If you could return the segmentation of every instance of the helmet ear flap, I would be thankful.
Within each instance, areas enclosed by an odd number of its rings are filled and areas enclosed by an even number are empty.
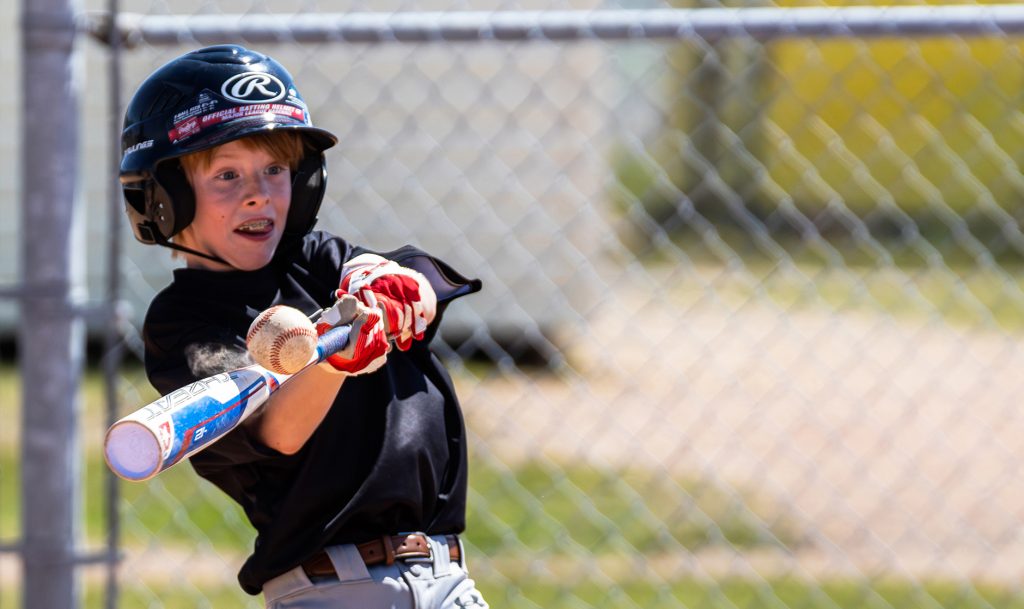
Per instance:
[[[288,235],[302,236],[309,232],[317,221],[317,216],[325,192],[327,175],[325,155],[321,152],[308,152],[300,159],[292,181],[292,195],[285,230]]]
[[[141,216],[145,213],[146,203],[146,195],[145,188],[142,181],[121,185],[126,204],[129,211]]]
[[[137,240],[146,244],[155,244],[159,242],[159,235],[153,234],[157,226],[146,216],[146,210],[148,197],[147,192],[151,188],[150,184],[151,180],[140,180],[134,182],[123,184],[122,189],[126,204],[125,209],[129,219],[130,226]]]
[[[149,181],[151,190],[147,199],[150,206],[149,217],[154,219],[160,232],[166,241],[183,230],[191,223],[195,215],[195,195],[183,168],[177,157],[157,163],[154,173],[154,179]]]
[[[176,214],[168,192],[159,184],[151,178],[124,185],[122,189],[126,203],[125,209],[129,218],[130,224],[136,239],[145,244],[162,244],[184,227],[175,228],[182,214]]]

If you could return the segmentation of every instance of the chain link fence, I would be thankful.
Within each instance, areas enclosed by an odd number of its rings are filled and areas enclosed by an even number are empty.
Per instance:
[[[487,41],[431,36],[439,27],[467,26],[468,13],[432,14],[417,42],[404,22],[374,39],[309,39],[301,15],[334,9],[312,2],[162,3],[120,2],[125,13],[194,15],[168,39],[136,33],[119,53],[125,99],[155,67],[208,41],[188,26],[239,26],[239,15],[274,14],[287,42],[247,42],[290,68],[316,122],[339,135],[319,227],[376,249],[416,244],[484,281],[485,291],[452,307],[436,349],[452,369],[470,430],[471,490],[467,547],[471,572],[492,606],[528,608],[775,607],[812,608],[1024,607],[1024,481],[1021,477],[1024,302],[1024,177],[1024,42],[1005,21],[942,33],[942,15],[922,11],[924,28],[881,37],[892,23],[873,12],[872,35],[851,35],[851,22],[809,30],[781,16],[774,36],[734,25],[754,13],[735,12],[717,35],[642,36],[638,23],[619,17],[620,35],[513,35],[508,22]],[[143,484],[121,484],[119,607],[262,607],[239,590],[234,578],[254,537],[241,512],[184,465]],[[121,415],[155,398],[138,365],[138,327],[150,297],[169,281],[173,262],[165,250],[138,245],[121,231],[126,361],[118,383]],[[100,119],[84,128],[87,285],[101,295],[108,228],[102,209],[109,197],[109,140]],[[85,539],[103,540],[102,385],[94,372],[84,382]],[[87,48],[86,116],[103,117],[110,107],[107,49],[93,41]],[[609,7],[582,1],[483,6],[442,3],[429,9],[556,10],[668,8],[652,4]],[[99,570],[83,569],[85,606],[102,606],[104,591]],[[17,524],[11,510],[0,507],[0,545]],[[16,490],[0,460],[0,506]],[[0,590],[17,586],[10,563],[0,562]],[[355,5],[345,9],[410,11],[410,5]],[[17,440],[1,426],[2,458]]]

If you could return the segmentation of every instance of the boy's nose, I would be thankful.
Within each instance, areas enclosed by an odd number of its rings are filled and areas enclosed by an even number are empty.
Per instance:
[[[248,187],[244,198],[246,206],[255,206],[268,202],[270,197],[270,189],[266,179],[262,176],[249,179]]]

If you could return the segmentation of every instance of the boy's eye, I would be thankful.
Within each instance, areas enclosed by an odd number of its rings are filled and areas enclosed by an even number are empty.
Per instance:
[[[230,170],[219,173],[216,177],[220,179],[227,180],[232,180],[237,178],[237,172]]]
[[[267,168],[267,173],[270,175],[278,175],[288,170],[282,165],[273,165]]]

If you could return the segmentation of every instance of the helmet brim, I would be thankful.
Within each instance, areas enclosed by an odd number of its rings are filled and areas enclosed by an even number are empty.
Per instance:
[[[300,133],[317,152],[323,152],[337,143],[337,138],[329,131],[312,126],[302,121],[276,115],[272,121],[258,116],[237,119],[220,125],[192,141],[179,144],[177,157],[213,148],[250,135],[278,131],[291,131]]]
[[[304,121],[278,115],[272,116],[256,115],[218,124],[180,142],[175,142],[170,146],[163,146],[140,150],[133,154],[131,159],[127,156],[122,160],[121,173],[122,183],[151,177],[144,168],[154,168],[165,161],[213,148],[250,135],[280,131],[292,131],[301,134],[315,152],[322,152],[336,145],[338,141],[337,137],[329,131],[310,125]],[[168,153],[158,157],[153,154],[160,151]]]

